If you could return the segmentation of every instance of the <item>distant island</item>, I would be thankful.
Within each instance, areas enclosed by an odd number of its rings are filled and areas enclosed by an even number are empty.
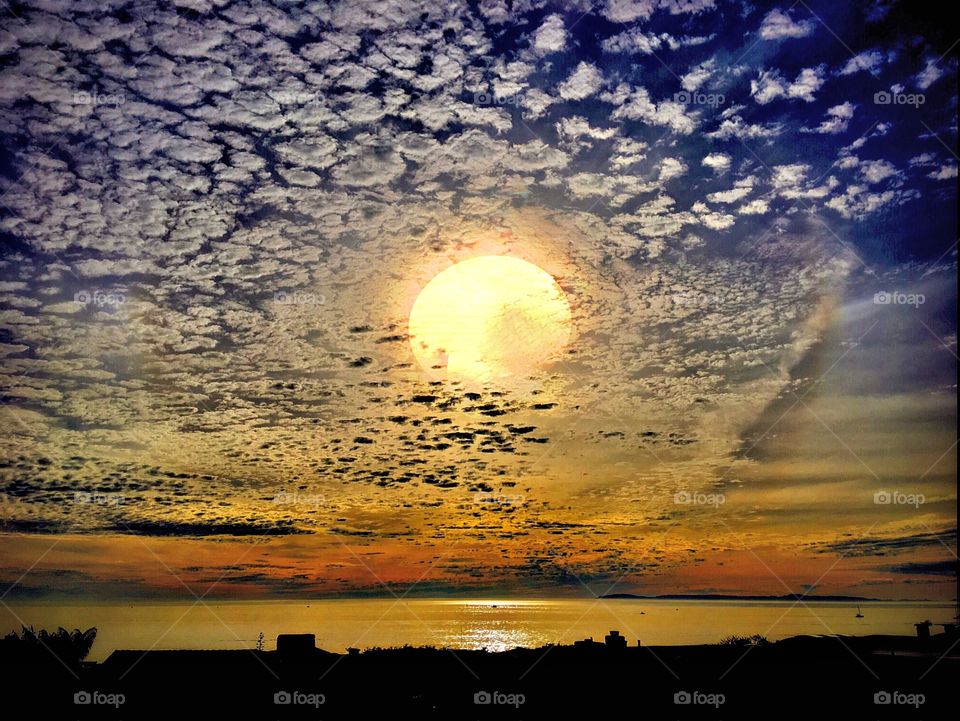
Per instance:
[[[884,600],[868,597],[836,595],[820,595],[788,594],[776,596],[772,595],[739,595],[717,594],[678,594],[649,596],[626,593],[601,594],[600,599],[670,600],[722,600],[745,601],[830,601],[853,602],[867,602]]]

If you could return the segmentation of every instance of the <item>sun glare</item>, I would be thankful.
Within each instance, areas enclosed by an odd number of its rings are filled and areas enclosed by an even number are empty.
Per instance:
[[[454,378],[484,380],[529,374],[550,361],[566,344],[570,335],[571,317],[570,307],[562,290],[553,277],[539,267],[521,259],[505,256],[482,256],[460,262],[439,273],[420,292],[410,313],[409,330],[414,356],[424,369]]]

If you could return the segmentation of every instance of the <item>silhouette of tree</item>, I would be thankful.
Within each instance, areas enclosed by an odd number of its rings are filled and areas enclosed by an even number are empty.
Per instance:
[[[38,662],[53,661],[54,655],[67,665],[77,665],[89,654],[97,634],[97,629],[93,627],[83,631],[76,629],[70,632],[60,626],[55,633],[42,629],[38,633],[30,626],[23,626],[20,635],[13,631],[0,640],[0,659],[9,660]]]
[[[759,634],[755,634],[750,636],[743,636],[734,634],[721,639],[718,645],[729,646],[761,646],[769,643],[765,637]]]

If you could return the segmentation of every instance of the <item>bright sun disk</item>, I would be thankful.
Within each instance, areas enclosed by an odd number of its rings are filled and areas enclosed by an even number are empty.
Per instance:
[[[546,363],[566,345],[570,334],[571,312],[563,291],[552,276],[534,264],[509,256],[482,256],[459,262],[436,275],[420,292],[410,313],[409,330],[414,355],[423,368],[457,378],[488,379],[529,374]]]

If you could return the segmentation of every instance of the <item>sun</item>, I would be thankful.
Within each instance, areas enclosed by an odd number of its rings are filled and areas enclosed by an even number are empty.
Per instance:
[[[551,275],[532,263],[510,256],[482,256],[459,262],[436,275],[420,292],[412,308],[409,319],[410,342],[416,359],[423,368],[452,378],[482,380],[528,375],[554,358],[568,342],[571,328],[571,311],[564,292]]]

